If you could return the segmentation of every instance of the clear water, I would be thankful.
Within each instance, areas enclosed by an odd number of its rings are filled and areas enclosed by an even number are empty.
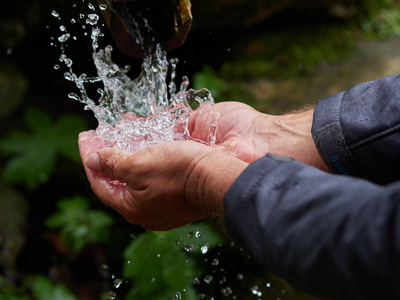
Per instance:
[[[68,70],[64,74],[64,78],[75,83],[79,93],[70,93],[68,97],[85,104],[85,109],[92,110],[99,124],[96,131],[105,141],[107,146],[119,148],[129,153],[134,153],[153,144],[169,141],[180,140],[193,140],[188,131],[188,119],[191,111],[200,106],[213,105],[214,101],[210,92],[206,89],[196,90],[188,89],[189,83],[188,78],[184,76],[178,92],[175,81],[178,59],[175,58],[168,60],[165,52],[157,44],[155,54],[144,58],[140,75],[135,79],[130,78],[127,74],[130,70],[130,66],[120,67],[112,61],[112,54],[113,48],[109,45],[101,49],[98,43],[103,34],[100,29],[99,22],[99,16],[95,12],[80,16],[85,28],[91,27],[92,53],[93,62],[98,73],[93,77],[83,73],[79,75],[73,72],[73,60],[67,56],[65,44],[72,38],[66,26],[60,26],[60,34],[57,38],[61,45],[60,62],[65,64]],[[218,114],[215,110],[215,122],[209,126],[209,135],[206,141],[197,141],[210,145],[214,145],[217,125]],[[98,89],[99,99],[93,100],[88,96],[86,85],[100,82],[104,86]],[[52,14],[55,18],[60,18],[58,13],[53,10]],[[73,19],[70,23],[75,24],[77,20]],[[168,84],[167,80],[168,75],[171,79]],[[54,67],[60,69],[59,65]]]

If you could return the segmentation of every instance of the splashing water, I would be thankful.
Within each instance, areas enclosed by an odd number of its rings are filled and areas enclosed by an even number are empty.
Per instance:
[[[214,146],[219,115],[214,108],[210,127],[207,141],[196,140],[191,137],[188,130],[188,119],[192,110],[198,107],[211,106],[215,103],[208,89],[188,90],[189,80],[184,76],[178,93],[174,80],[176,76],[177,59],[168,60],[165,52],[160,45],[156,46],[155,54],[145,57],[142,64],[142,71],[136,79],[132,79],[128,76],[129,66],[123,68],[112,62],[112,46],[107,46],[103,49],[99,48],[98,41],[103,35],[97,25],[100,16],[92,12],[86,16],[85,26],[92,26],[91,34],[93,54],[93,61],[97,71],[97,76],[90,77],[83,73],[79,76],[73,72],[71,59],[67,57],[63,43],[69,40],[71,36],[64,26],[58,39],[61,43],[62,52],[59,60],[70,69],[64,73],[64,78],[75,83],[80,93],[69,93],[69,98],[76,100],[85,104],[85,110],[92,110],[99,124],[96,131],[104,140],[107,147],[114,147],[124,150],[129,153],[134,153],[151,145],[162,142],[178,140],[193,140]],[[85,85],[100,82],[104,87],[97,90],[100,95],[97,103],[88,96]],[[170,74],[171,81],[168,85],[166,77]],[[59,18],[59,14],[53,11],[52,15]]]

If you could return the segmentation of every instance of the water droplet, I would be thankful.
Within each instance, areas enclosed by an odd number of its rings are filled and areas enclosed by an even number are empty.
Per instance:
[[[189,80],[187,76],[183,76],[182,78],[182,82],[180,88],[180,89],[182,92],[186,91],[189,85]]]
[[[251,289],[252,294],[256,295],[258,292],[258,286],[256,285],[257,286],[253,286]]]
[[[206,246],[202,246],[201,249],[202,254],[206,254],[208,251],[208,245],[204,245]]]
[[[266,285],[266,287],[270,288],[271,287],[271,283],[269,282],[267,282]]]
[[[55,18],[59,18],[60,17],[59,13],[58,13],[54,10],[51,11],[52,16],[57,17]]]
[[[243,280],[244,279],[244,275],[241,273],[237,273],[236,277],[237,277],[238,280]]]
[[[259,290],[258,286],[256,285],[252,287],[251,290],[252,294],[257,296],[260,297],[262,296],[262,292],[260,291]]]
[[[190,238],[193,238],[194,234],[193,230],[192,232],[191,230],[188,234],[189,239]]]
[[[73,75],[69,72],[65,72],[64,74],[64,78],[69,81],[74,81]],[[67,96],[73,95],[72,96],[76,94],[71,93]],[[74,97],[69,97],[72,98],[74,99]]]
[[[175,292],[172,298],[174,300],[178,300],[182,299],[181,293],[179,292]]]
[[[161,255],[159,254],[157,254],[157,256],[159,259]]]
[[[194,245],[186,245],[182,248],[184,248],[184,250],[188,252],[192,252],[194,249]]]
[[[181,243],[179,241],[175,241],[174,243],[175,245],[179,245]]]
[[[58,40],[61,42],[65,42],[70,38],[70,34],[68,33],[64,34],[62,36],[58,37]]]
[[[96,25],[99,19],[99,16],[96,14],[89,14],[87,19],[86,20],[86,24],[95,25]]]
[[[89,9],[93,11],[95,10],[95,6],[94,8],[93,4],[89,3],[88,6]]]
[[[115,288],[119,288],[123,281],[122,279],[115,279],[113,283]]]
[[[101,267],[103,270],[108,270],[108,265],[104,264],[102,264]]]
[[[73,17],[70,22],[72,23],[70,24],[76,24],[76,21]]]
[[[206,282],[208,284],[213,280],[213,276],[211,275],[206,275],[204,278],[204,282]]]
[[[219,260],[217,259],[213,259],[211,263],[213,266],[217,266],[219,264]]]
[[[85,17],[85,15],[83,14],[81,14],[79,15],[80,19],[84,19]]]
[[[60,68],[60,65],[56,64],[55,66],[54,64],[54,69],[57,70]]]
[[[108,295],[109,299],[114,300],[116,299],[116,293],[113,291],[109,291]]]
[[[202,237],[202,233],[199,231],[198,231],[195,233],[195,237],[198,238]]]
[[[132,240],[136,239],[136,235],[132,234],[130,234],[130,237]]]
[[[107,9],[107,5],[105,4],[100,4],[99,6],[100,10],[105,11]]]
[[[221,292],[224,296],[228,296],[232,294],[233,293],[231,288],[229,287],[225,287],[227,288],[223,288],[221,291]]]
[[[59,27],[60,31],[65,32],[66,31],[66,27],[63,25],[62,25]]]
[[[199,279],[197,277],[193,279],[193,284],[200,284],[201,283]]]
[[[72,4],[72,8],[76,8],[78,6],[76,4]]]
[[[151,283],[155,283],[156,279],[154,278],[152,278],[151,281]]]

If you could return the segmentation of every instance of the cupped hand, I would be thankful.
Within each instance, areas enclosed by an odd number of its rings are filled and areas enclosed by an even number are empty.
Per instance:
[[[149,230],[169,230],[212,215],[223,215],[223,196],[234,181],[247,166],[244,162],[219,150],[191,141],[182,141],[162,143],[151,146],[134,154],[129,154],[121,150],[110,148],[102,148],[101,138],[93,132],[80,133],[79,142],[80,151],[86,173],[93,191],[101,201],[118,211],[129,221],[134,224],[138,224]]]
[[[218,121],[219,125],[216,137],[215,145],[222,150],[246,162],[251,162],[263,156],[268,152],[269,148],[267,136],[268,126],[268,116],[243,103],[237,102],[223,102],[215,104],[215,108],[220,115]],[[209,106],[203,106],[191,113],[188,127],[191,137],[195,139],[207,140],[210,125],[216,120],[213,109]]]
[[[243,103],[237,102],[222,102],[215,105],[215,108],[219,114],[219,128],[217,132],[215,144],[219,149],[236,157],[246,162],[250,163],[263,156],[267,153],[270,153],[293,158],[297,160],[328,172],[328,170],[317,150],[311,134],[311,130],[314,110],[312,108],[284,115],[270,115],[262,113]],[[204,106],[193,112],[190,117],[188,128],[192,138],[206,140],[209,130],[209,125],[216,121],[215,111],[208,106]]]

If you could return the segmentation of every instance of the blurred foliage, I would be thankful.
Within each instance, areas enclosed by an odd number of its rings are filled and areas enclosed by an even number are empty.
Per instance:
[[[125,261],[130,261],[124,265],[122,276],[126,279],[129,279],[134,283],[126,299],[150,299],[159,300],[168,298],[171,299],[175,295],[181,294],[186,299],[198,299],[197,294],[193,285],[193,281],[202,270],[202,266],[196,258],[206,253],[215,247],[223,241],[220,235],[209,226],[199,223],[189,225],[166,232],[148,232],[139,236],[131,242],[124,252]]]
[[[5,60],[0,58],[0,117],[4,117],[16,110],[16,109],[24,100],[28,90],[29,84],[28,80],[20,68],[16,63]]]
[[[32,299],[39,300],[77,300],[77,297],[71,293],[71,291],[63,284],[55,284],[47,278],[41,275],[26,277],[21,287],[18,287],[12,284],[6,282],[4,278],[0,276],[0,299],[9,300],[28,300]]]
[[[202,70],[194,74],[192,79],[193,83],[193,89],[199,90],[206,87],[211,93],[217,103],[220,99],[225,99],[231,101],[243,101],[243,97],[247,98],[247,102],[251,102],[251,94],[247,85],[241,81],[231,80],[227,80],[226,77],[218,75],[212,68],[208,66],[204,66]]]
[[[364,33],[366,38],[375,39],[386,39],[400,36],[400,2],[392,0],[387,0],[388,6],[377,12],[379,13],[372,14],[368,16],[360,22],[361,28]]]
[[[32,292],[34,296],[37,300],[52,300],[56,299],[63,300],[77,300],[76,296],[71,293],[63,284],[55,284],[48,279],[43,276],[35,276],[32,281]]]
[[[321,19],[310,19],[295,16],[291,19],[278,21],[270,27],[266,26],[255,26],[254,30],[232,43],[231,57],[224,62],[219,69],[215,70],[208,66],[203,66],[203,69],[195,73],[193,77],[193,84],[196,89],[207,87],[216,100],[244,101],[250,105],[254,105],[254,96],[246,82],[259,77],[275,80],[292,78],[296,79],[309,76],[316,67],[331,64],[349,56],[359,41],[371,39],[386,39],[400,36],[400,1],[396,0],[370,1],[363,1],[363,6],[357,6],[357,13],[354,18],[341,20],[325,18]]]
[[[74,196],[76,197],[62,199],[57,202],[58,212],[56,212],[45,221],[46,226],[53,229],[60,229],[60,237],[71,251],[76,252],[89,244],[105,242],[109,241],[110,235],[109,227],[113,224],[113,219],[103,211],[90,209],[88,200],[81,196]]]
[[[78,150],[77,141],[78,133],[86,129],[83,121],[80,117],[73,115],[65,115],[61,117],[54,123],[53,123],[49,114],[39,109],[33,107],[29,107],[25,109],[24,120],[29,132],[17,130],[9,132],[6,137],[0,140],[0,153],[13,156],[7,162],[3,176],[5,182],[12,183],[24,183],[28,188],[33,189],[47,182],[56,165],[56,159],[58,154],[75,162],[79,162],[80,158]]]
[[[333,62],[347,54],[354,42],[353,32],[348,30],[350,28],[334,25],[320,25],[316,29],[314,25],[298,28],[295,34],[291,29],[277,32],[271,32],[267,35],[258,36],[249,38],[245,44],[248,45],[243,52],[242,50],[233,61],[225,63],[219,72],[221,77],[227,78],[240,79],[259,76],[264,76],[275,78],[289,77],[304,75],[313,67],[319,63],[324,62]]]

